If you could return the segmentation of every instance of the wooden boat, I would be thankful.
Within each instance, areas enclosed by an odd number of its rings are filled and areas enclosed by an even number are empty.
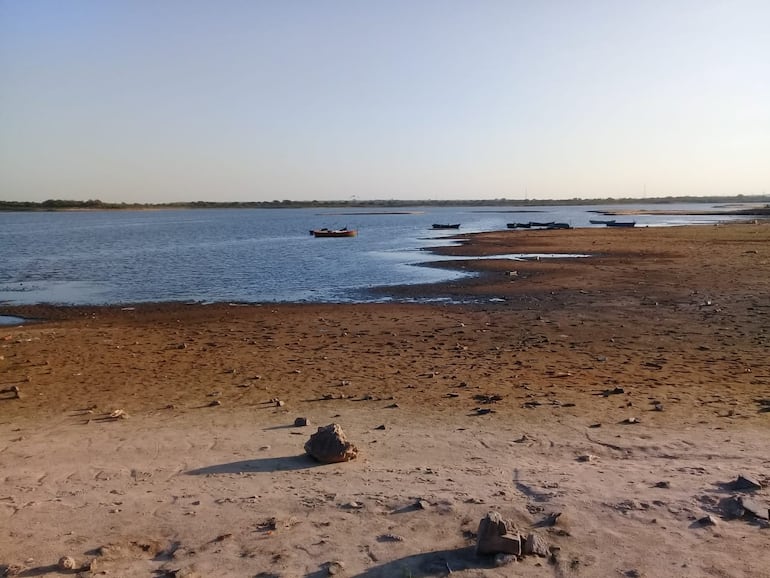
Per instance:
[[[460,228],[460,224],[433,224],[431,229],[458,229]]]
[[[311,234],[315,237],[354,237],[357,235],[357,231],[355,230],[345,228],[336,230],[325,228],[320,229],[311,230]]]
[[[613,222],[608,222],[605,224],[609,227],[635,227],[636,222],[634,221],[625,221],[627,222],[619,221],[611,221]]]
[[[588,221],[592,224],[600,224],[609,225],[616,222],[614,221],[616,220],[607,220],[595,219],[591,219]]]
[[[564,223],[550,222],[536,222],[532,221],[527,223],[508,223],[506,228],[515,229],[523,228],[528,229],[532,228],[547,229],[567,229],[571,228],[569,224]]]

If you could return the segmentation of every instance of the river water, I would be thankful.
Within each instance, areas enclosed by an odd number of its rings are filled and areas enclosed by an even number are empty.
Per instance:
[[[547,221],[566,222],[575,227],[590,227],[589,219],[598,217],[589,210],[609,208],[578,205],[519,209],[510,207],[488,208],[429,207],[408,209],[408,214],[367,214],[364,210],[277,209],[219,209],[63,212],[0,212],[0,304],[124,304],[155,301],[212,302],[361,302],[384,300],[382,294],[369,291],[372,287],[445,281],[468,274],[418,265],[439,258],[424,249],[449,242],[444,238],[455,231],[432,231],[432,223],[462,223],[460,233],[505,229],[508,222]],[[721,222],[727,217],[679,216],[634,216],[638,227]],[[321,227],[358,229],[356,238],[313,238],[308,230]],[[711,204],[648,206],[652,208],[709,210]],[[642,205],[622,209],[647,207]]]

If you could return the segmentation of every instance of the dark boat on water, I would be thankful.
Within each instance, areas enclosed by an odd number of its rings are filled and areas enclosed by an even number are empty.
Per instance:
[[[567,223],[551,222],[530,222],[526,223],[508,223],[506,228],[513,229],[529,229],[533,228],[550,230],[559,229],[569,229],[573,228]]]
[[[458,229],[460,228],[460,224],[433,224],[431,229]]]
[[[356,230],[346,228],[333,230],[326,228],[310,230],[310,234],[317,238],[322,237],[354,237],[358,234]]]
[[[605,224],[609,227],[635,227],[636,223],[635,221],[612,221]]]
[[[591,219],[588,221],[592,224],[601,224],[608,225],[612,224],[616,222],[615,220],[605,220],[595,219]]]

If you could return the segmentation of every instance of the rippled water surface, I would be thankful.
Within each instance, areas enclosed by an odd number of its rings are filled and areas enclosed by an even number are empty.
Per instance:
[[[509,207],[497,209],[428,208],[408,214],[344,214],[329,210],[198,209],[190,210],[0,213],[0,303],[118,304],[151,301],[331,302],[382,300],[366,290],[372,287],[445,281],[465,274],[416,265],[421,262],[440,259],[421,249],[445,243],[442,239],[456,231],[431,231],[431,223],[462,223],[461,233],[506,229],[506,223],[533,220],[567,222],[576,227],[589,225],[591,207],[547,207],[541,213],[515,212]],[[317,239],[308,234],[311,228],[346,226],[360,231],[356,238]],[[655,217],[635,217],[639,226],[713,221],[712,217]]]

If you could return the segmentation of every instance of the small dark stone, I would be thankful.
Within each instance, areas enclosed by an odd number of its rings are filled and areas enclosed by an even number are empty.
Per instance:
[[[304,417],[297,417],[294,421],[294,426],[297,427],[303,427],[308,425],[308,419]]]
[[[655,484],[655,487],[659,488],[668,489],[672,486],[671,485],[670,482],[666,481],[660,481]]]
[[[734,496],[733,497],[727,498],[721,501],[720,505],[724,515],[728,518],[739,518],[744,515],[745,511],[740,499]]]

